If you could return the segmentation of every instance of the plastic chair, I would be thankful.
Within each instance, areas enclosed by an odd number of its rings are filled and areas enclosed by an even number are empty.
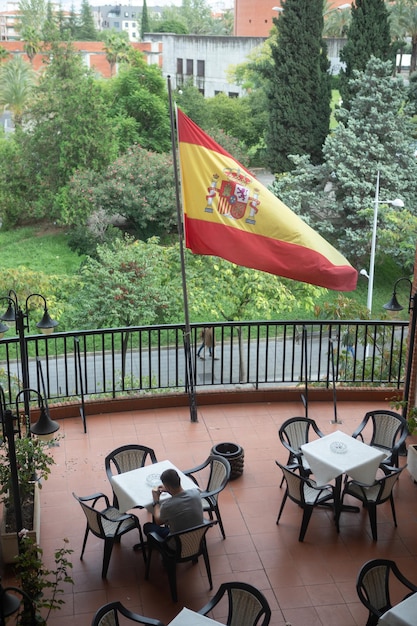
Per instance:
[[[228,612],[226,626],[268,626],[271,618],[271,610],[267,600],[263,594],[256,588],[248,583],[240,582],[229,582],[221,584],[218,590],[211,600],[197,612],[206,616],[222,599],[226,594],[228,603]]]
[[[278,524],[286,502],[287,498],[289,498],[303,509],[303,515],[301,527],[299,535],[299,541],[303,542],[312,513],[315,507],[327,503],[332,500],[334,504],[335,498],[334,488],[331,484],[318,487],[314,481],[299,474],[276,461],[277,465],[281,468],[285,480],[287,485],[276,522]]]
[[[317,424],[313,419],[305,417],[293,417],[285,421],[280,427],[278,432],[279,438],[284,447],[289,451],[289,456],[285,467],[292,469],[299,469],[301,474],[308,476],[311,472],[308,464],[304,457],[300,446],[307,443],[311,440],[311,435],[313,431],[319,438],[325,436],[320,430]],[[282,486],[284,479],[283,475],[280,486]]]
[[[394,561],[386,559],[374,559],[365,563],[360,570],[357,579],[356,587],[359,598],[362,603],[368,610],[369,614],[366,626],[376,626],[381,616],[392,607],[390,596],[390,581],[395,577],[410,593],[405,594],[404,599],[417,591],[417,586],[410,582],[400,571]]]
[[[203,524],[185,530],[170,534],[164,538],[154,532],[147,534],[148,546],[148,556],[145,575],[145,579],[148,581],[152,554],[154,550],[158,550],[161,555],[163,563],[166,568],[168,575],[172,598],[175,603],[178,599],[177,589],[176,570],[177,563],[191,561],[196,564],[199,556],[203,555],[210,587],[212,590],[212,578],[208,552],[206,542],[206,534],[213,525],[217,524],[216,520],[211,521],[205,520]]]
[[[165,626],[162,622],[156,619],[148,618],[132,612],[125,607],[120,602],[116,601],[107,604],[98,609],[92,621],[91,626],[119,626],[120,622],[119,619],[119,615],[133,622],[145,625],[146,626]]]
[[[139,444],[130,444],[128,445],[122,446],[114,450],[105,457],[105,468],[107,476],[111,485],[111,478],[115,473],[119,474],[143,467],[149,457],[152,463],[156,463],[157,459],[153,449]],[[113,506],[117,508],[119,507],[118,501],[116,496],[113,491]]]
[[[138,530],[140,542],[142,549],[143,557],[146,563],[146,555],[143,544],[143,536],[139,520],[134,514],[121,514],[119,510],[111,506],[108,497],[102,493],[98,493],[83,497],[77,495],[73,492],[74,498],[79,502],[87,520],[86,529],[80,559],[82,560],[89,532],[93,534],[104,541],[104,550],[102,572],[102,578],[106,578],[111,555],[114,543],[118,543],[122,535],[134,529]],[[103,498],[107,507],[101,510],[95,508],[96,504]],[[91,501],[93,505],[86,504]]]
[[[398,467],[398,461],[399,451],[408,436],[408,430],[407,421],[401,414],[388,410],[375,410],[366,413],[364,418],[361,423],[351,436],[355,438],[360,437],[364,442],[363,432],[369,421],[372,423],[372,431],[369,445],[387,453],[383,463],[387,465]]]
[[[182,472],[191,477],[199,487],[198,479],[193,475],[210,466],[210,471],[206,486],[201,492],[201,497],[203,501],[203,509],[209,513],[210,519],[213,519],[213,513],[215,514],[219,524],[223,538],[224,540],[226,537],[220,512],[218,504],[218,498],[219,494],[226,486],[230,478],[231,468],[229,461],[222,457],[216,455],[212,455],[207,458],[205,462],[198,466]]]
[[[377,517],[376,510],[377,506],[389,500],[391,505],[391,509],[395,527],[397,527],[396,515],[393,494],[393,488],[400,475],[404,468],[399,468],[389,467],[381,464],[380,468],[385,474],[382,478],[376,479],[372,485],[367,485],[355,480],[346,480],[341,498],[342,508],[345,495],[353,496],[361,501],[368,511],[373,540],[377,541]]]

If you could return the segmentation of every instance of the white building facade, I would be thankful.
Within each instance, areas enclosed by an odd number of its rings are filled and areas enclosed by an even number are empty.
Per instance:
[[[164,77],[170,76],[173,88],[180,87],[192,78],[193,83],[205,97],[212,97],[222,92],[231,97],[237,97],[244,95],[244,91],[240,85],[228,82],[227,71],[231,66],[245,62],[250,51],[264,42],[265,38],[259,37],[231,37],[184,35],[157,33],[145,34],[145,41],[162,42],[162,69]]]

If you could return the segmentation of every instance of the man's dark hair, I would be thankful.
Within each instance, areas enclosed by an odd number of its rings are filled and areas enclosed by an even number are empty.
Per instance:
[[[161,475],[161,482],[166,486],[172,489],[178,489],[180,486],[180,478],[176,470],[172,469],[166,469]]]

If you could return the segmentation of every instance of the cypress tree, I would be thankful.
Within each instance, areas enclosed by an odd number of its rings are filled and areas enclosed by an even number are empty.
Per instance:
[[[354,70],[364,71],[371,56],[379,58],[383,61],[393,61],[388,12],[384,0],[356,0],[351,9],[351,20],[347,35],[348,40],[340,55],[340,60],[346,64],[340,73],[340,90],[344,109],[350,109],[350,102],[353,96],[349,83]]]
[[[323,0],[286,0],[282,3],[283,11],[274,21],[278,31],[277,41],[272,47],[273,66],[268,76],[267,86],[269,117],[269,127],[267,133],[267,154],[268,164],[272,171],[281,172],[291,170],[294,164],[287,158],[289,154],[309,154],[313,163],[319,163],[322,159],[322,147],[329,130],[331,92],[329,68],[325,44],[322,39],[323,21]]]
[[[143,42],[144,37],[144,33],[148,32],[149,34],[150,28],[149,17],[146,0],[143,0],[142,16],[141,20],[141,24],[140,37]]]

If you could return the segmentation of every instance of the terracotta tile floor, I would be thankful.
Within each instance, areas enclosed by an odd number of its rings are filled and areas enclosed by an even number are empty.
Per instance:
[[[336,532],[330,512],[324,509],[314,510],[304,543],[297,542],[302,511],[288,500],[279,526],[275,520],[284,491],[279,486],[281,476],[274,459],[286,462],[287,454],[278,439],[277,430],[285,418],[305,414],[301,402],[202,406],[198,408],[199,423],[190,423],[188,407],[87,416],[88,433],[84,434],[81,419],[65,419],[60,422],[62,439],[53,452],[57,463],[41,492],[41,542],[46,563],[51,566],[51,556],[67,537],[74,552],[72,556],[74,585],[68,586],[63,609],[53,613],[47,626],[89,625],[96,609],[105,603],[117,599],[136,612],[159,619],[166,624],[185,606],[199,609],[211,596],[203,563],[180,565],[178,569],[179,603],[171,603],[167,579],[159,559],[153,559],[150,581],[145,581],[142,554],[131,550],[136,538],[133,533],[127,534],[113,552],[107,580],[101,580],[103,543],[90,534],[83,562],[79,558],[86,523],[81,509],[71,494],[87,495],[99,491],[112,495],[104,469],[104,457],[114,448],[130,442],[140,442],[154,448],[159,461],[168,458],[183,470],[204,461],[215,443],[226,441],[238,442],[245,450],[244,474],[230,483],[220,496],[220,505],[227,537],[223,541],[218,526],[207,534],[215,591],[222,581],[238,580],[253,583],[265,593],[272,610],[271,625],[314,626],[352,626],[365,624],[367,613],[356,596],[355,581],[359,567],[370,558],[381,557],[393,558],[407,577],[417,583],[417,487],[405,470],[395,489],[398,529],[393,526],[389,502],[378,508],[378,542],[372,541],[366,512],[342,514],[340,534]],[[381,408],[361,403],[339,402],[338,409],[339,424],[331,423],[334,416],[332,403],[310,403],[309,414],[326,434],[338,428],[350,435],[368,409]],[[139,511],[142,523],[149,517],[145,511]]]

